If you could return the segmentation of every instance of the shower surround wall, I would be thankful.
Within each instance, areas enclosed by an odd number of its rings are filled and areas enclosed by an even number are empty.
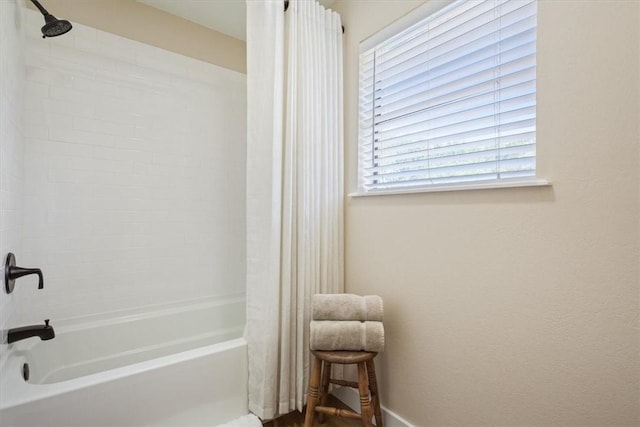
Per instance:
[[[24,91],[24,42],[21,31],[22,17],[16,0],[0,0],[0,256],[4,265],[4,258],[9,251],[20,252],[21,247],[23,180],[23,148],[22,103]],[[9,295],[4,292],[4,276],[0,274],[2,282],[0,292],[0,319],[1,343],[5,340],[6,329],[15,321],[17,311],[14,302],[14,294]],[[4,354],[0,354],[0,364],[4,359]]]
[[[17,287],[31,309],[22,322],[41,321],[43,317],[65,318],[132,307],[216,295],[244,294],[245,190],[245,75],[74,23],[73,31],[63,36],[44,40],[39,35],[42,17],[34,11],[26,11],[26,93],[24,115],[25,136],[23,246],[18,259],[21,265],[41,267],[45,274],[45,291],[35,291],[35,284],[22,282]]]

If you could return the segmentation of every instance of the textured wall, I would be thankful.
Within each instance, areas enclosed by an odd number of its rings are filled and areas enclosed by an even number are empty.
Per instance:
[[[20,253],[21,249],[23,178],[23,129],[21,115],[24,90],[24,41],[22,35],[22,18],[15,0],[0,0],[0,7],[0,258],[0,264],[4,266],[4,260],[8,252]],[[2,334],[0,342],[4,342],[6,330],[12,324],[18,311],[15,301],[16,292],[10,295],[5,293],[4,274],[0,274],[0,330]],[[3,359],[5,346],[0,346],[0,364]]]
[[[46,283],[44,291],[25,293],[22,304],[30,309],[19,319],[23,323],[74,316],[212,295],[244,293],[245,96],[246,75],[78,24],[65,36],[44,40],[38,36],[40,16],[31,10],[26,12],[27,34],[26,68],[23,247],[20,263],[44,268]],[[30,291],[36,286],[26,277],[20,286]]]
[[[246,73],[246,51],[245,42],[191,22],[133,0],[54,0],[45,5],[49,11],[57,17],[105,31],[147,44],[237,71]],[[35,10],[31,2],[27,1],[27,6]]]
[[[538,93],[538,176],[554,181],[552,187],[349,198],[346,209],[346,291],[384,296],[387,348],[380,361],[383,404],[416,425],[640,425],[640,377],[638,314],[639,304],[639,147],[639,2],[573,1],[539,2]],[[423,2],[419,1],[361,1],[339,0],[332,7],[341,13],[346,29],[345,56],[347,188],[355,191],[357,127],[357,43]]]

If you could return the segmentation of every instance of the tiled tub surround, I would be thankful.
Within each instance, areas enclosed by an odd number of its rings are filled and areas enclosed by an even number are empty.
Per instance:
[[[0,419],[12,425],[213,425],[246,414],[246,344],[240,336],[244,326],[245,158],[245,108],[246,80],[244,75],[77,24],[65,36],[43,40],[40,36],[41,14],[18,7],[13,0],[0,0],[2,64],[1,83],[1,250],[15,252],[20,266],[43,268],[46,287],[38,291],[33,277],[21,278],[11,296],[2,292],[1,318],[3,330],[50,318],[58,336],[52,341],[27,340],[0,346]],[[30,361],[34,370],[31,384],[20,378],[22,362]]]
[[[16,290],[31,308],[21,321],[32,323],[50,316],[53,325],[59,319],[138,306],[215,295],[222,296],[244,292],[245,192],[245,75],[74,23],[74,29],[64,36],[43,40],[39,34],[42,18],[37,12],[26,11],[26,70],[24,183],[23,252],[18,256],[20,265],[41,267],[45,275],[45,290],[36,292],[31,278],[22,279]]]
[[[11,354],[2,369],[0,415],[3,425],[20,426],[191,426],[212,426],[232,420],[247,413],[247,387],[246,342],[241,337],[245,321],[244,311],[245,299],[243,295],[229,298],[212,298],[120,311],[117,316],[88,316],[58,323],[56,338],[50,341],[28,340],[13,343]],[[29,364],[31,373],[29,382],[22,379],[22,367],[25,362]]]

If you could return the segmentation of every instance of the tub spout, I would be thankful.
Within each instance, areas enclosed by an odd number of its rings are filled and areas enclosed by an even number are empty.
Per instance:
[[[7,337],[8,337],[7,342],[10,343],[37,336],[42,340],[49,340],[55,338],[55,333],[53,327],[49,325],[49,319],[46,319],[44,325],[36,325],[21,327],[8,330]]]

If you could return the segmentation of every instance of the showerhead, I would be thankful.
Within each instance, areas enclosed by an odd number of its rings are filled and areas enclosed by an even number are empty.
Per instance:
[[[45,25],[41,29],[44,38],[49,37],[53,37],[61,35],[66,33],[72,29],[72,25],[69,21],[65,20],[60,20],[55,17],[48,12],[37,0],[30,0],[39,10],[43,15],[45,19]]]
[[[41,29],[43,36],[43,38],[48,37],[53,37],[61,35],[66,33],[72,29],[72,25],[69,21],[65,20],[59,20],[54,16],[49,14],[45,15],[45,19],[46,23]]]

